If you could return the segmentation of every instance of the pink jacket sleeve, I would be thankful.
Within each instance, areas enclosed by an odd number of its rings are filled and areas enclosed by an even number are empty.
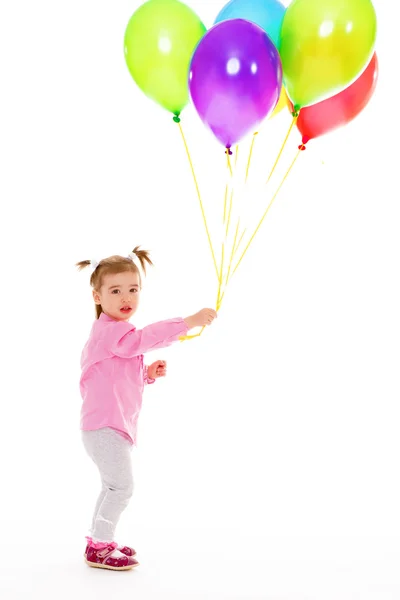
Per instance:
[[[110,342],[110,349],[113,354],[121,358],[131,358],[135,356],[141,355],[147,352],[166,347],[178,340],[180,336],[187,334],[188,328],[185,322],[182,318],[176,318],[155,323],[147,326],[140,330],[132,328],[126,332],[126,327],[122,328],[113,328],[116,334]]]

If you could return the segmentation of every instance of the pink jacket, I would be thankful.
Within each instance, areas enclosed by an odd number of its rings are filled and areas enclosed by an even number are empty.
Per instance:
[[[187,325],[182,318],[171,319],[155,323],[138,330],[130,323],[115,320],[101,312],[100,318],[94,322],[89,338],[82,352],[81,363],[82,372],[80,382],[80,389],[83,401],[81,412],[81,429],[87,431],[110,427],[120,432],[135,445],[137,424],[142,402],[142,396],[145,383],[153,383],[147,376],[147,369],[143,361],[143,353],[169,346],[182,335],[186,335],[188,331]]]

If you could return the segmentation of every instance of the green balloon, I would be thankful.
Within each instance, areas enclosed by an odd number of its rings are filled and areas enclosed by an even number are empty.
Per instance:
[[[283,70],[283,80],[287,93],[297,109],[319,102],[340,92],[354,82],[368,64],[373,54],[377,27],[376,14],[371,0],[293,0],[286,10],[282,26],[280,53]]]
[[[177,0],[148,0],[132,15],[125,32],[124,47],[126,63],[132,77],[141,90],[148,96],[164,108],[178,116],[189,100],[188,81],[189,67],[193,53],[198,43],[206,32],[206,28],[197,15],[187,6]]]

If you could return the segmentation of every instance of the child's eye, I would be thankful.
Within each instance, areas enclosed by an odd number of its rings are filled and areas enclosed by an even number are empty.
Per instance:
[[[137,293],[138,291],[138,289],[136,288],[132,288],[131,291],[133,293]]]
[[[112,294],[118,294],[119,292],[119,290],[118,289],[114,289],[113,291],[112,289]]]

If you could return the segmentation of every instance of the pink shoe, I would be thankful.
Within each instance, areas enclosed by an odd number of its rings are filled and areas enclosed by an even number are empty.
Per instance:
[[[125,555],[117,557],[112,556],[117,548],[117,544],[114,542],[108,544],[106,543],[98,543],[94,544],[93,542],[88,545],[85,557],[86,562],[90,567],[101,568],[111,570],[129,570],[135,567],[140,563],[133,558]]]
[[[128,546],[124,546],[122,547],[118,546],[116,549],[122,553],[129,557],[133,557],[136,556],[137,552],[132,548]],[[86,558],[89,546],[93,542],[92,538],[88,537],[86,537],[88,543],[87,544],[84,556]]]

